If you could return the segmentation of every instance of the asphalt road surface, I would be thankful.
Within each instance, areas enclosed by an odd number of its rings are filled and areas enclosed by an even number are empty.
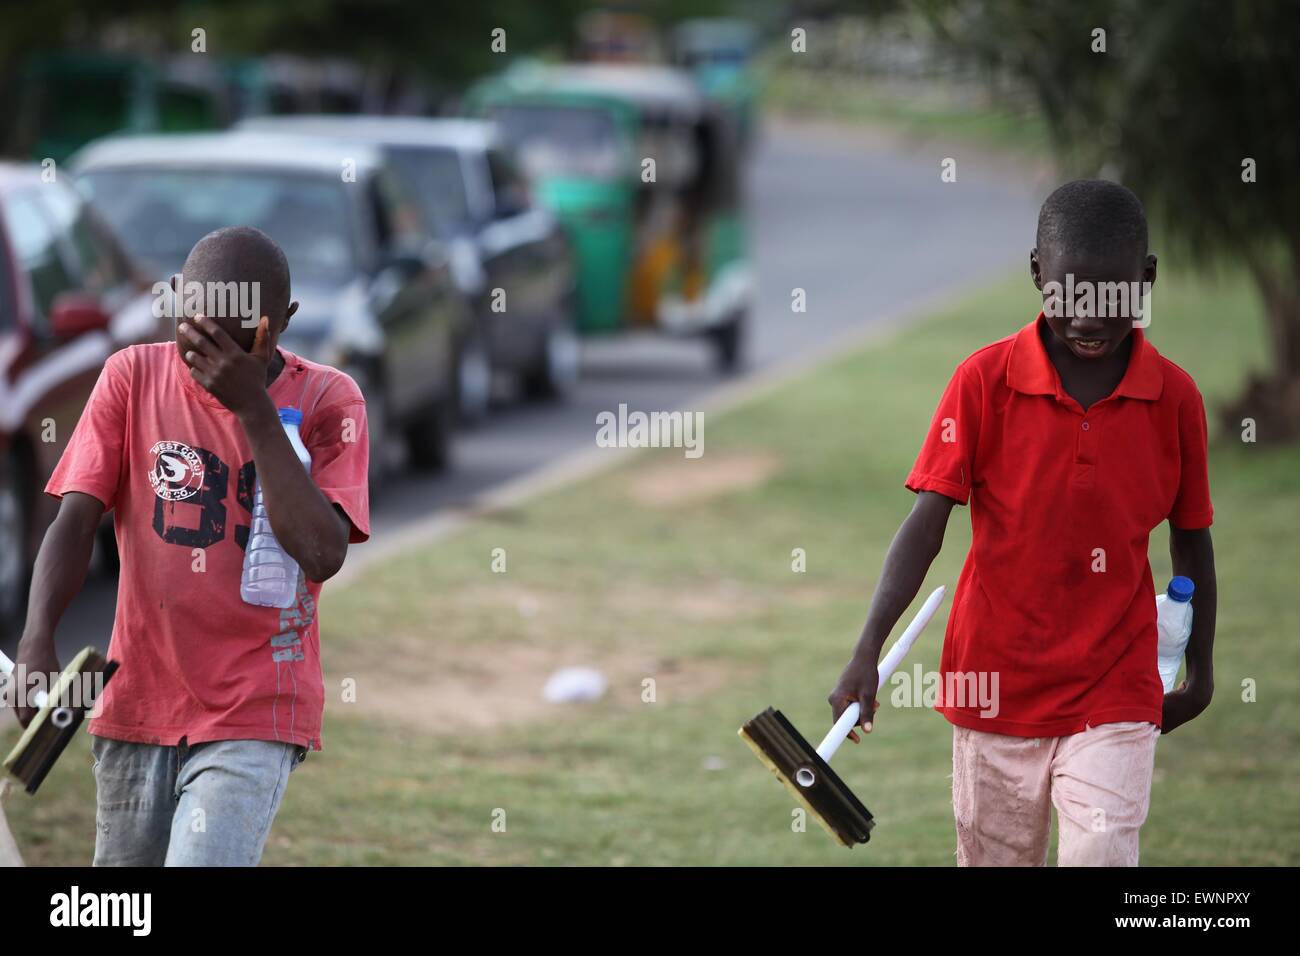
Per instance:
[[[909,146],[863,133],[769,123],[754,156],[749,182],[750,238],[758,287],[746,373],[772,366],[929,297],[1001,276],[1027,261],[1042,191],[1024,175],[941,144]],[[590,341],[584,345],[582,383],[572,399],[561,405],[504,404],[489,420],[460,437],[454,471],[440,476],[406,475],[391,480],[372,509],[372,539],[438,509],[469,507],[477,495],[569,452],[594,447],[597,414],[625,403],[634,411],[683,409],[720,383],[703,342],[639,337]],[[95,571],[65,617],[57,638],[62,662],[88,643],[106,647],[112,626],[116,583],[108,574]],[[957,182],[941,182],[940,162],[949,155],[958,158]],[[805,289],[807,312],[794,313],[790,299],[795,288]]]

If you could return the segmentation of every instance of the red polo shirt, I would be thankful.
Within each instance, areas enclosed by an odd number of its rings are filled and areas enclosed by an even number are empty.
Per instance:
[[[1190,375],[1165,358],[1135,328],[1128,369],[1114,393],[1085,410],[1064,391],[1039,335],[1040,316],[1019,332],[977,351],[959,365],[944,393],[906,487],[916,492],[933,490],[971,507],[973,541],[957,585],[943,648],[937,709],[953,724],[984,731],[1030,737],[1069,735],[1103,722],[1161,721],[1163,690],[1157,670],[1155,594],[1148,558],[1148,534],[1165,520],[1182,529],[1204,528],[1213,521],[1207,470],[1207,430],[1203,401]]]

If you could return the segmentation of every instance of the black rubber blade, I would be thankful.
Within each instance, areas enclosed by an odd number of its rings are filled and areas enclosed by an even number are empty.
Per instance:
[[[781,712],[769,707],[741,727],[738,733],[761,760],[832,837],[846,847],[868,842],[874,822],[870,812],[816,752]],[[815,778],[810,787],[803,787],[795,780],[799,770],[810,770]]]

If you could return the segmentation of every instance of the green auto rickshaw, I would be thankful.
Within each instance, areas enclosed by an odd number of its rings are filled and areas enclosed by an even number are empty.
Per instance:
[[[642,329],[702,337],[712,344],[718,367],[729,371],[739,364],[753,286],[752,272],[746,254],[738,132],[734,112],[711,106],[688,73],[671,67],[623,64],[545,66],[528,63],[475,86],[466,99],[468,111],[494,119],[532,181],[534,190],[565,226],[578,263],[577,325],[586,334]]]

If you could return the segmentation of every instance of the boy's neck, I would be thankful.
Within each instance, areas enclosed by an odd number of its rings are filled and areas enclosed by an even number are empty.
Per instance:
[[[272,357],[267,367],[266,386],[269,388],[283,370],[285,362],[278,348],[274,352]]]
[[[1094,360],[1081,359],[1072,353],[1067,345],[1059,340],[1045,322],[1040,322],[1039,334],[1049,358],[1058,373],[1063,390],[1086,410],[1094,403],[1113,394],[1126,373],[1133,346],[1133,335],[1129,334],[1114,353],[1103,358]]]

